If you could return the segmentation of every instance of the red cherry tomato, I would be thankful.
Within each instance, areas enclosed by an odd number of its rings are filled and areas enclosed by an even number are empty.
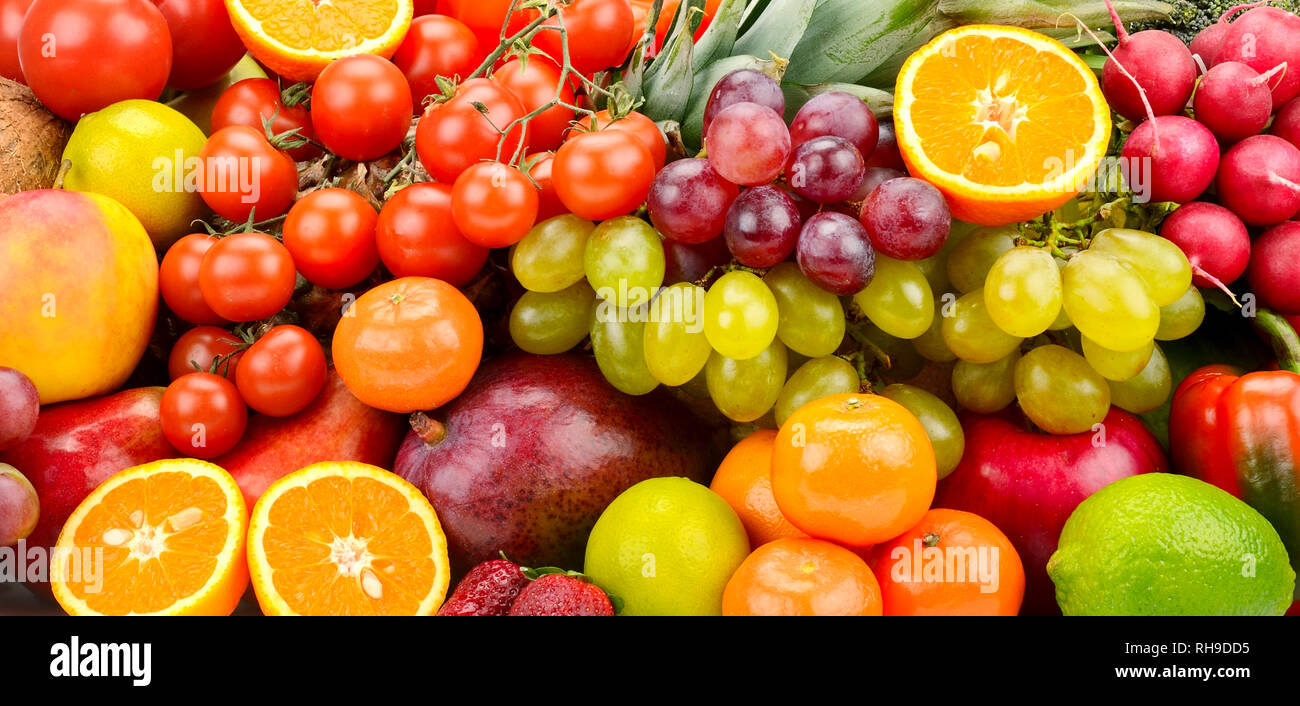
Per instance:
[[[160,414],[164,435],[172,446],[182,453],[196,458],[209,459],[222,455],[234,447],[243,437],[247,422],[247,408],[234,384],[224,377],[202,372],[194,372],[179,378],[171,383],[162,395]]]
[[[339,156],[356,161],[366,161],[379,158],[400,147],[411,125],[413,107],[410,86],[400,70],[386,59],[371,55],[356,55],[332,62],[321,73],[314,86],[312,97],[312,119],[317,136],[326,147]]]
[[[162,261],[159,270],[159,288],[163,299],[169,309],[182,319],[193,324],[215,324],[224,323],[224,319],[215,313],[205,301],[199,288],[199,273],[201,264],[206,253],[218,240],[214,237],[203,234],[191,234],[179,239],[169,248]]]
[[[414,0],[414,17],[420,17],[425,15],[438,14],[446,15],[451,13],[451,4],[450,0]]]
[[[18,37],[26,12],[34,0],[0,0],[0,76],[21,83],[26,84],[19,62],[18,47]]]
[[[319,341],[304,329],[297,326],[284,325],[275,327],[247,349],[235,372],[235,380],[240,394],[249,407],[268,416],[283,417],[295,414],[312,402],[324,387],[327,377],[327,364],[323,349]]]
[[[453,186],[452,207],[453,218],[460,232],[470,241],[482,246],[492,248],[508,247],[522,239],[535,224],[538,210],[538,192],[525,175],[517,169],[497,162],[483,162],[474,165],[461,174]]]
[[[554,184],[553,177],[554,154],[549,151],[533,161],[529,173],[538,188],[539,196],[539,203],[537,221],[540,222],[559,215],[568,214],[568,210],[560,200]]]
[[[519,98],[526,112],[530,113],[557,98],[557,89],[560,85],[560,68],[544,57],[532,56],[525,61],[512,59],[495,72],[492,78],[507,88]],[[544,151],[558,148],[575,117],[574,111],[561,105],[555,105],[530,120],[528,127],[528,146],[531,151]],[[565,85],[560,88],[558,96],[560,102],[566,105],[575,105],[574,92],[570,86]]]
[[[424,110],[424,101],[427,96],[441,93],[436,81],[437,76],[458,80],[469,76],[481,62],[478,39],[467,26],[455,18],[438,15],[428,15],[414,20],[405,38],[391,60],[404,74],[410,86],[414,112],[418,114]]]
[[[502,159],[510,159],[526,135],[523,125],[510,128],[504,137],[499,133],[527,113],[518,97],[501,85],[489,79],[480,78],[467,81],[457,89],[456,96],[448,101],[430,106],[417,126],[416,145],[419,159],[428,172],[437,180],[450,184],[471,165],[484,161],[496,160],[499,151]],[[474,103],[487,107],[487,115],[480,113]]]
[[[447,13],[459,20],[471,29],[478,38],[484,57],[498,45],[506,18],[513,4],[518,4],[518,0],[449,0],[446,4],[450,6]],[[510,17],[510,22],[504,29],[506,36],[512,36],[524,28],[530,20],[529,13],[517,9]]]
[[[667,141],[663,133],[655,122],[643,114],[633,111],[614,121],[607,109],[596,113],[577,122],[569,134],[570,138],[583,132],[607,130],[619,130],[634,135],[643,142],[653,156],[656,172],[662,169],[666,161]]]
[[[570,62],[575,70],[588,75],[623,63],[633,40],[635,18],[627,0],[575,0],[559,9],[568,38]],[[545,29],[534,36],[533,45],[558,61],[562,55],[562,41],[559,31]],[[559,28],[559,20],[553,17],[545,24]]]
[[[291,254],[296,268],[308,281],[327,289],[343,289],[361,282],[373,272],[380,261],[375,240],[377,213],[365,198],[348,189],[328,188],[311,192],[298,201],[290,210],[283,229],[283,243]]]
[[[569,211],[585,219],[598,221],[632,213],[645,201],[655,175],[653,158],[643,142],[627,132],[615,129],[576,135],[565,143],[555,155],[552,176],[558,196]]]
[[[230,126],[243,125],[264,133],[264,119],[272,119],[272,134],[282,135],[296,129],[299,136],[308,139],[315,139],[311,115],[305,103],[286,106],[279,86],[275,80],[262,78],[249,78],[235,83],[223,92],[214,107],[211,123],[213,133]],[[296,161],[310,160],[320,155],[322,151],[315,145],[308,144],[288,151],[289,155]]]
[[[172,65],[172,44],[166,21],[157,7],[147,0],[36,0],[28,11],[19,34],[18,51],[24,76],[38,99],[55,114],[74,122],[82,115],[126,99],[156,99],[165,87]]]
[[[246,53],[245,46],[233,28],[223,0],[153,0],[165,18],[172,40],[172,66],[168,86],[178,90],[188,90],[210,85],[223,78]]]
[[[182,334],[170,352],[168,362],[169,377],[172,381],[194,372],[211,372],[233,380],[235,371],[244,353],[236,335],[222,328],[214,326],[198,326]],[[213,371],[213,363],[219,356],[221,360]]]
[[[264,132],[247,126],[236,125],[214,132],[200,152],[203,175],[200,193],[204,201],[214,212],[236,223],[245,223],[252,215],[259,221],[280,216],[287,212],[297,193],[298,175],[296,164],[288,154],[275,148],[267,141]]]
[[[680,0],[663,0],[660,14],[656,24],[655,43],[652,49],[655,53],[662,48],[680,5]],[[634,41],[639,39],[644,32],[648,21],[648,15],[654,0],[629,0],[636,20],[635,24]],[[703,15],[699,25],[694,34],[694,39],[698,40],[708,28],[712,21],[722,0],[706,0]]]
[[[466,285],[479,273],[489,256],[489,249],[471,242],[460,233],[452,217],[452,188],[445,184],[424,181],[404,188],[391,197],[380,212],[376,230],[378,249],[385,266],[397,277],[428,277],[440,279],[458,287]]]
[[[217,314],[230,321],[245,322],[268,318],[282,310],[291,300],[296,280],[296,274],[290,253],[277,239],[265,234],[252,232],[234,234],[223,238],[209,249],[200,266],[199,283],[204,299]]]

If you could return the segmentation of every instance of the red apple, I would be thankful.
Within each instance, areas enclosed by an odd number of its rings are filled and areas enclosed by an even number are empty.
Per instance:
[[[36,490],[40,504],[40,519],[27,541],[29,546],[53,547],[65,521],[87,495],[113,474],[130,467],[178,455],[163,436],[159,415],[163,387],[148,387],[127,390],[106,397],[52,405],[42,409],[35,428],[26,441],[0,455],[0,460],[21,470]]]
[[[1021,614],[1058,614],[1054,587],[1046,572],[1046,563],[1057,546],[1059,535],[1069,515],[1085,498],[1111,482],[1141,473],[1167,472],[1167,460],[1157,440],[1136,417],[1114,407],[1096,432],[1053,436],[1018,425],[1006,417],[971,415],[963,419],[967,450],[954,473],[940,481],[933,506],[969,511],[988,519],[1007,535],[1020,555],[1026,571],[1026,592]]]
[[[391,469],[398,448],[407,430],[404,416],[381,411],[365,405],[349,392],[331,367],[325,388],[307,408],[292,416],[280,418],[257,415],[250,418],[244,437],[233,450],[211,461],[232,474],[243,492],[250,510],[265,490],[275,481],[292,472],[314,463],[328,461],[355,461]]]

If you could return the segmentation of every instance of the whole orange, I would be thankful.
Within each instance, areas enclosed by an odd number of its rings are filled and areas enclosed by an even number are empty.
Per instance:
[[[483,348],[483,322],[471,302],[454,286],[434,278],[408,277],[390,281],[366,292],[344,313],[335,332],[332,348],[334,366],[349,390],[366,405],[402,414],[437,408],[461,394],[478,368]]]
[[[772,491],[782,514],[808,535],[852,546],[865,546],[891,539],[916,524],[930,507],[936,488],[937,474],[934,450],[920,422],[905,407],[878,395],[846,393],[815,400],[794,412],[781,427],[773,447],[772,470]]]
[[[829,542],[807,538],[785,538],[770,542],[753,551],[733,574],[723,593],[722,614],[729,616],[865,616],[882,614],[881,588],[866,562],[850,551]]]
[[[722,497],[739,516],[748,534],[751,546],[756,547],[779,538],[808,536],[782,515],[773,495],[771,483],[771,468],[772,450],[777,434],[776,430],[760,429],[751,434],[732,448],[720,465],[709,488]]]
[[[1023,564],[1017,552],[1005,534],[989,521],[973,513],[948,509],[933,509],[926,513],[916,526],[894,539],[875,548],[871,563],[882,589],[885,615],[1017,615],[1024,594],[1025,578]]]

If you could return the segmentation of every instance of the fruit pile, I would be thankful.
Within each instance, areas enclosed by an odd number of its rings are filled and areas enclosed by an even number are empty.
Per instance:
[[[1300,16],[1266,3],[1236,8],[1188,36],[1124,25],[1171,20],[1166,3],[1052,0],[1044,18],[985,2],[917,0],[353,0],[292,4],[228,0],[0,0],[0,133],[14,148],[0,218],[0,547],[32,547],[25,585],[71,614],[488,615],[1283,614],[1292,604],[1300,555],[1300,335],[1300,73]]]

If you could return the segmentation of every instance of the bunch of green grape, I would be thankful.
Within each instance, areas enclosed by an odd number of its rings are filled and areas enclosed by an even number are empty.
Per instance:
[[[949,290],[941,298],[941,313],[928,331],[913,341],[917,351],[931,361],[956,361],[952,377],[953,394],[962,407],[985,414],[1000,411],[1015,401],[1033,422],[1047,432],[1061,434],[1085,432],[1104,419],[1112,404],[1136,414],[1161,407],[1171,394],[1172,382],[1168,362],[1156,341],[1176,340],[1194,333],[1205,317],[1205,303],[1192,282],[1192,268],[1178,246],[1156,235],[1136,230],[1110,229],[1098,233],[1084,250],[1050,250],[1020,243],[1018,229],[1009,227],[971,229],[958,236],[927,265],[934,285]]]
[[[539,224],[512,250],[510,267],[526,291],[512,310],[509,327],[513,342],[526,352],[549,355],[568,352],[588,339],[602,374],[616,388],[629,395],[644,395],[662,386],[704,391],[723,415],[734,422],[775,426],[807,402],[837,393],[861,391],[863,381],[856,365],[838,354],[846,340],[846,306],[859,308],[882,340],[916,338],[931,328],[936,302],[920,265],[877,256],[875,277],[867,288],[844,300],[813,283],[793,261],[764,270],[730,267],[706,289],[693,282],[665,282],[665,251],[658,231],[643,219],[625,216],[596,224],[568,214]],[[950,472],[961,456],[961,429],[955,414],[941,399],[916,388],[894,384],[898,398],[932,431],[942,473]]]

